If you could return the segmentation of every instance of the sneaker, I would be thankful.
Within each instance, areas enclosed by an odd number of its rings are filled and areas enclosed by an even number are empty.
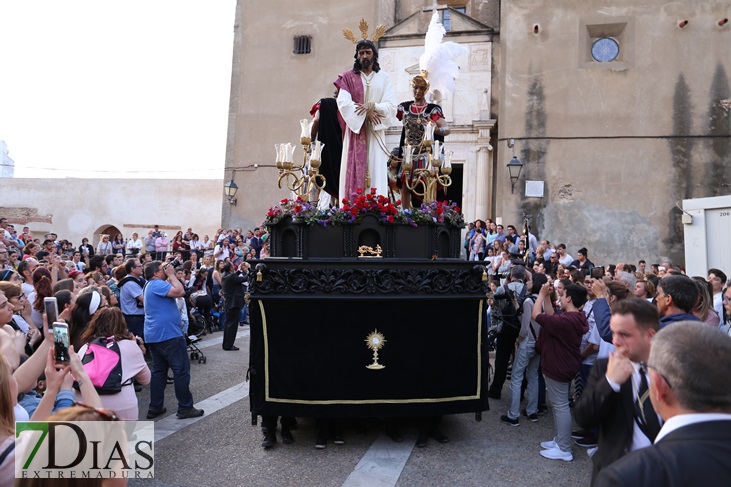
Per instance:
[[[586,448],[596,447],[598,444],[596,436],[592,434],[590,434],[586,436],[575,441],[576,444],[581,447],[588,447]]]
[[[581,430],[572,431],[571,436],[574,439],[580,439],[592,433],[590,431],[583,429],[579,429]]]
[[[545,458],[556,460],[561,460],[569,462],[573,460],[573,456],[571,452],[567,452],[563,451],[558,448],[553,448],[549,449],[545,449],[540,452],[541,456]]]
[[[594,456],[598,449],[598,447],[593,447],[595,448],[589,448],[586,450],[587,454],[590,458]]]
[[[335,433],[334,435],[333,433],[332,439],[333,443],[337,445],[344,445],[345,443],[343,436],[339,433]]]
[[[526,409],[523,409],[522,412],[523,416],[527,418],[532,422],[536,422],[538,421],[538,417],[537,413],[529,414],[531,415],[528,414]]]
[[[198,409],[191,407],[191,408],[178,411],[177,416],[178,419],[186,419],[200,417],[204,415],[204,410]]]
[[[519,419],[512,419],[510,418],[506,415],[502,415],[500,418],[501,422],[508,424],[514,427],[518,427],[519,425]]]
[[[554,440],[544,442],[540,443],[541,448],[546,449],[558,449],[558,445],[557,444]]]
[[[164,406],[161,410],[157,411],[152,410],[148,410],[147,417],[147,419],[153,419],[166,413],[168,411],[167,410]]]

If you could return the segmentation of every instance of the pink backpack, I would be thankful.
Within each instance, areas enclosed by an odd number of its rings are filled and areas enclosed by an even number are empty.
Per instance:
[[[113,337],[101,337],[95,339],[90,343],[82,360],[85,369],[99,395],[109,395],[119,393],[123,386],[132,384],[132,378],[122,383],[122,372],[121,355],[119,346]],[[74,387],[78,390],[78,385],[74,382]]]

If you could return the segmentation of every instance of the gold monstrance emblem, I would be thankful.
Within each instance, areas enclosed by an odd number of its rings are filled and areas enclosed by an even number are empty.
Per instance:
[[[373,363],[366,366],[368,369],[375,370],[379,370],[385,368],[385,365],[379,364],[378,361],[378,351],[383,347],[386,342],[384,336],[380,333],[376,329],[366,337],[365,341],[367,345],[367,347],[373,350]]]

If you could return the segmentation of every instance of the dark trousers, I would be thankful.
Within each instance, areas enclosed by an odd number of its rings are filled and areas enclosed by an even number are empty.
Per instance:
[[[264,433],[276,431],[277,423],[278,416],[262,416],[262,421],[261,426]],[[282,428],[293,429],[296,425],[296,421],[294,417],[284,417],[284,416],[280,418]]]
[[[130,332],[136,336],[141,337],[144,341],[144,314],[132,315],[125,314],[124,316],[127,327]]]
[[[490,387],[490,392],[500,396],[507,374],[507,367],[511,356],[514,350],[515,342],[519,332],[508,331],[504,331],[498,334],[496,350],[495,367],[495,372],[493,381]]]
[[[164,406],[164,399],[168,369],[172,369],[174,380],[175,395],[178,401],[178,411],[189,409],[193,407],[193,397],[189,388],[190,382],[190,362],[188,357],[186,340],[182,336],[165,341],[147,344],[153,360],[150,388],[150,411],[161,411]]]
[[[242,310],[242,308],[233,307],[226,309],[225,320],[225,325],[223,335],[223,341],[222,346],[224,349],[231,348],[234,344],[235,339]]]

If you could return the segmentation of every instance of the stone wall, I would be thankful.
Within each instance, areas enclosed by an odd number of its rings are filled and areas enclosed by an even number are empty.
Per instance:
[[[731,56],[727,55],[731,39],[729,24],[717,25],[731,14],[727,1],[688,0],[684,2],[622,0],[614,2],[574,1],[505,0],[501,3],[498,167],[503,184],[496,186],[497,212],[506,221],[518,221],[524,211],[532,216],[538,236],[567,243],[570,255],[586,245],[594,262],[605,263],[643,259],[655,263],[665,256],[681,264],[683,260],[683,235],[678,200],[731,193],[731,127],[728,109],[721,102],[731,96]],[[600,36],[618,40],[620,51],[616,61],[603,63],[592,60],[591,47]],[[525,165],[515,195],[511,195],[506,165],[512,155],[505,140],[516,139],[516,154]],[[523,191],[526,179],[545,181],[544,198],[524,198]]]
[[[84,236],[97,244],[99,232],[110,227],[118,228],[126,239],[135,231],[142,237],[156,224],[169,234],[192,227],[201,237],[206,233],[212,238],[220,226],[223,186],[222,180],[100,179],[50,179],[18,178],[14,179],[0,179],[0,192],[2,199],[0,206],[0,216],[6,216],[20,234],[23,226],[28,226],[35,237],[42,238],[44,233],[51,231],[79,246]]]

